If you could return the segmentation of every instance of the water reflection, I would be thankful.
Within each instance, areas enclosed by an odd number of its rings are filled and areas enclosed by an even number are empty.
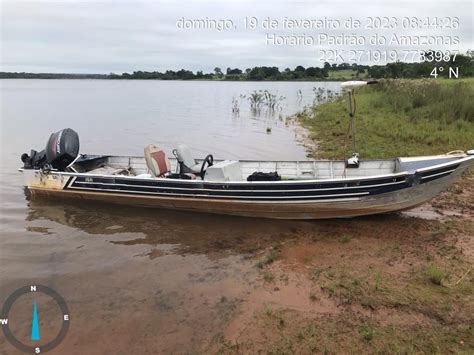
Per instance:
[[[26,221],[46,220],[58,223],[64,226],[78,229],[91,235],[114,236],[120,236],[120,240],[110,240],[111,243],[118,245],[127,245],[146,244],[154,246],[161,245],[174,245],[173,253],[184,254],[243,254],[254,253],[271,245],[276,242],[290,239],[295,237],[299,229],[312,222],[303,222],[247,218],[206,214],[114,205],[67,200],[51,200],[34,198],[29,201],[29,210],[26,217]],[[156,256],[158,252],[153,252],[149,255]]]
[[[341,235],[362,236],[379,240],[390,239],[391,233],[387,231],[387,225],[394,229],[394,235],[399,236],[404,229],[408,235],[413,228],[425,226],[427,221],[419,218],[409,218],[403,214],[388,214],[349,219],[305,221],[262,219],[167,210],[116,205],[98,202],[93,203],[66,199],[67,200],[29,199],[26,192],[29,203],[29,209],[25,220],[29,222],[45,220],[82,231],[90,235],[105,236],[114,236],[118,238],[106,238],[113,245],[148,245],[156,247],[162,245],[166,246],[163,251],[152,249],[147,255],[151,258],[171,253],[183,255],[188,254],[201,254],[216,257],[234,254],[242,255],[255,254],[276,244],[309,237],[314,241],[323,242],[335,242]],[[51,235],[51,229],[34,226],[34,231]]]

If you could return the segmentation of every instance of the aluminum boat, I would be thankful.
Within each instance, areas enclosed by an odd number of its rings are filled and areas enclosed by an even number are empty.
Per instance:
[[[67,197],[86,200],[96,200],[129,205],[255,217],[294,219],[309,219],[350,217],[398,211],[412,208],[429,200],[452,184],[470,166],[474,164],[474,156],[459,152],[433,156],[360,161],[358,168],[347,168],[347,161],[216,161],[212,166],[207,168],[204,177],[189,178],[192,173],[172,173],[158,177],[154,176],[144,157],[81,155],[67,171],[21,168],[25,179],[25,184],[34,196]],[[281,178],[273,181],[246,181],[255,172]],[[177,159],[169,159],[171,171],[179,171],[180,164]],[[202,160],[196,160],[196,165],[207,164]]]

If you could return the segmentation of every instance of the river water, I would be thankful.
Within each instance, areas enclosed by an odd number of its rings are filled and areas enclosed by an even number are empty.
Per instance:
[[[309,223],[250,219],[57,201],[30,200],[23,188],[19,171],[21,153],[42,149],[51,132],[67,127],[73,128],[79,133],[82,153],[125,155],[141,155],[146,144],[156,143],[169,152],[179,141],[188,144],[198,158],[211,153],[217,158],[270,159],[305,159],[305,149],[295,138],[295,132],[285,124],[286,118],[314,100],[314,86],[337,90],[338,83],[288,82],[222,82],[67,80],[0,80],[1,127],[0,196],[0,306],[17,287],[34,284],[42,284],[53,288],[64,297],[70,309],[71,325],[67,336],[52,353],[160,353],[202,351],[228,323],[230,313],[242,307],[248,307],[249,295],[259,274],[251,257],[271,246],[275,240],[295,235],[300,227]],[[24,304],[9,315],[10,327],[19,339],[34,346],[27,333],[31,326],[31,299],[24,298]],[[251,111],[249,101],[239,95],[248,95],[255,90],[265,90],[284,98],[278,111],[272,114],[263,108],[259,114]],[[53,339],[58,327],[53,304],[46,302],[39,312],[43,339]],[[0,334],[0,354],[15,353],[14,348]],[[232,113],[232,100],[238,99],[239,114]]]

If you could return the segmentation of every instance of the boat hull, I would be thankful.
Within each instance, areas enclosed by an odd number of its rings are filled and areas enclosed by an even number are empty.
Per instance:
[[[298,196],[299,200],[286,200],[282,198],[274,200],[221,198],[205,197],[193,195],[187,196],[165,196],[157,194],[139,193],[130,193],[125,191],[103,190],[92,188],[86,189],[84,183],[76,183],[79,187],[73,188],[76,177],[47,175],[42,177],[42,182],[38,183],[38,171],[30,180],[29,188],[33,197],[62,198],[70,198],[91,201],[96,201],[133,206],[149,207],[187,211],[254,217],[282,219],[315,219],[344,218],[392,212],[409,209],[428,201],[451,185],[469,167],[471,160],[456,165],[454,169],[444,168],[425,173],[427,182],[406,184],[392,191],[363,195],[354,195],[348,194],[347,198],[339,194],[334,198],[319,194],[314,198],[304,199],[308,196]],[[405,176],[406,181],[410,180],[409,176]]]

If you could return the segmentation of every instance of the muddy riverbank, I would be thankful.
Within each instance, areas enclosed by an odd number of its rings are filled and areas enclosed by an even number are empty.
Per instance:
[[[18,253],[29,251],[30,259],[45,267],[22,271],[23,279],[16,276],[20,271],[14,263],[3,266],[1,295],[32,280],[55,288],[66,298],[71,311],[71,326],[67,337],[55,352],[76,354],[127,353],[200,353],[317,352],[344,353],[351,351],[383,352],[397,349],[402,352],[467,351],[473,348],[471,325],[474,319],[473,278],[473,210],[474,175],[470,173],[459,183],[433,201],[420,208],[416,217],[405,213],[354,219],[306,222],[273,221],[135,209],[120,209],[97,205],[96,218],[90,219],[88,205],[30,201],[29,228],[36,241],[25,242]],[[17,316],[23,320],[14,325],[20,331],[28,322],[28,311]],[[1,354],[11,353],[11,346],[0,338]],[[41,321],[48,324],[47,314]]]

